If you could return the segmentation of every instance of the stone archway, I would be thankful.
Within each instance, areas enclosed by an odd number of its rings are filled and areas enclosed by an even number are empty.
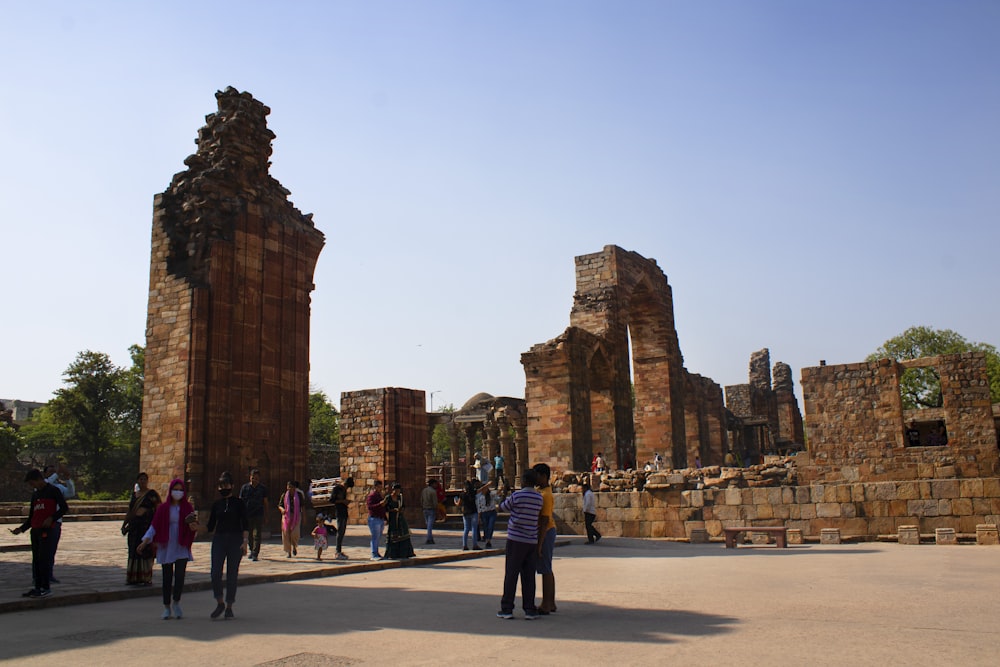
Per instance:
[[[686,392],[687,378],[674,324],[672,291],[666,277],[654,260],[608,245],[600,252],[576,258],[576,291],[569,326],[559,337],[533,347],[520,358],[525,369],[529,439],[534,459],[561,468],[583,468],[582,453],[594,451],[595,443],[614,443],[606,456],[615,467],[629,467],[661,451],[669,467],[684,467],[689,463],[685,423],[685,399],[689,410],[713,411],[713,421],[724,422],[722,388],[703,377],[695,385],[700,389],[692,395]],[[706,442],[704,447],[725,451],[725,430],[707,429],[703,437],[721,442]]]

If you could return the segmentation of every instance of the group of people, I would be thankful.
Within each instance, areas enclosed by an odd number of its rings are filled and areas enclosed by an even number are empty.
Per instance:
[[[518,579],[521,584],[522,607],[526,620],[535,620],[541,615],[546,615],[556,612],[555,591],[555,579],[552,562],[556,533],[556,526],[554,518],[554,499],[550,485],[551,469],[547,464],[541,463],[523,471],[521,488],[502,501],[500,508],[509,513],[505,551],[505,573],[500,608],[496,617],[512,620]],[[542,598],[539,606],[535,604],[536,585],[535,572],[542,578]]]
[[[528,620],[556,611],[552,557],[556,534],[549,466],[543,463],[524,471],[521,488],[502,500],[489,481],[469,479],[459,500],[463,516],[463,550],[480,549],[479,541],[491,548],[498,510],[509,512],[503,590],[499,618],[512,618],[517,584],[521,580],[522,606]],[[181,604],[187,566],[193,559],[192,546],[202,528],[183,479],[171,480],[165,500],[150,485],[145,472],[138,474],[121,533],[127,538],[128,557],[126,571],[127,586],[152,586],[154,561],[162,567],[162,619],[182,619],[184,614]],[[262,527],[266,522],[269,504],[268,490],[260,481],[260,470],[252,469],[249,481],[234,495],[234,479],[228,471],[218,477],[218,497],[211,506],[205,530],[211,534],[211,582],[216,604],[210,618],[232,618],[241,559],[259,559]],[[37,469],[29,472],[24,480],[33,488],[28,519],[12,531],[16,534],[31,531],[33,585],[27,597],[48,597],[57,535],[54,528],[69,510],[63,490]],[[401,483],[393,483],[386,494],[382,481],[375,481],[366,497],[372,559],[406,559],[415,555],[406,518]],[[312,531],[318,560],[330,545],[329,534],[336,534],[336,559],[346,559],[342,547],[348,519],[348,490],[354,487],[354,479],[348,478],[333,487],[330,498],[333,517],[323,512],[316,515],[316,526]],[[299,526],[308,499],[295,482],[289,481],[277,505],[282,518],[282,545],[287,558],[297,554]],[[421,494],[421,505],[426,523],[428,544],[433,544],[433,524],[442,518],[446,496],[439,480],[431,479]],[[589,544],[602,538],[593,525],[596,512],[592,489],[584,484],[583,500]],[[542,593],[540,605],[535,605],[535,574],[541,575]],[[380,551],[382,533],[387,531],[384,557]]]
[[[184,618],[181,603],[187,565],[193,558],[191,547],[201,528],[197,513],[190,501],[184,480],[178,478],[171,481],[166,502],[159,502],[158,494],[148,488],[148,476],[142,472],[136,482],[139,488],[128,512],[129,557],[128,582],[143,585],[151,583],[153,557],[161,565],[162,574],[163,620]],[[206,530],[213,534],[211,546],[211,582],[217,606],[210,616],[214,619],[224,614],[226,619],[234,618],[233,605],[235,601],[240,561],[249,553],[250,523],[246,503],[239,495],[233,496],[234,480],[230,472],[223,472],[218,479],[218,498],[212,504]],[[132,545],[141,526],[147,526],[133,549]],[[222,577],[224,568],[226,573],[224,590]]]

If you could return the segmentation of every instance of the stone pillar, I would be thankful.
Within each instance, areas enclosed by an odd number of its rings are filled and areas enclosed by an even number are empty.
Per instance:
[[[172,477],[187,478],[202,510],[215,495],[216,479],[224,470],[243,480],[249,467],[260,467],[263,481],[276,493],[289,479],[307,482],[310,294],[315,267],[325,236],[287,198],[288,192],[268,172],[273,134],[265,124],[270,110],[247,93],[230,88],[216,94],[218,111],[206,117],[206,125],[198,132],[197,152],[185,160],[188,169],[175,175],[168,189],[154,198],[140,464],[149,474],[151,487],[163,493]]]
[[[450,421],[447,427],[449,436],[450,450],[451,456],[449,469],[448,473],[447,488],[454,489],[460,488],[459,472],[460,468],[461,446],[456,430],[454,421]]]
[[[840,528],[821,528],[820,543],[823,544],[840,544],[841,542]]]
[[[935,529],[935,543],[939,545],[953,545],[957,544],[957,536],[954,528],[944,527],[940,527]]]
[[[504,460],[504,476],[508,484],[513,485],[511,477],[511,471],[516,469],[516,457],[514,453],[513,439],[511,422],[505,414],[497,418],[497,422],[499,431],[500,453]],[[497,487],[501,486],[499,478],[497,481]]]
[[[898,543],[914,545],[919,544],[920,540],[919,529],[919,525],[905,525],[898,528]]]
[[[998,526],[995,524],[977,524],[977,545],[997,545],[1000,541],[998,538]]]
[[[520,481],[524,471],[529,466],[528,459],[528,431],[526,421],[520,421],[514,424],[514,444],[516,456],[515,478],[510,480],[513,488],[520,488]]]
[[[497,422],[490,417],[484,425],[483,431],[484,435],[483,438],[484,442],[483,444],[484,456],[492,465],[494,457],[499,451],[500,444],[499,437],[499,431]],[[495,473],[490,476],[495,479]]]

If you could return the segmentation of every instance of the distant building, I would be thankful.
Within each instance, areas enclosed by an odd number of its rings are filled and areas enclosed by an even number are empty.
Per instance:
[[[18,424],[22,424],[31,419],[35,411],[39,408],[44,407],[47,403],[43,403],[13,399],[0,398],[0,403],[5,407],[2,409],[11,410],[13,421]]]

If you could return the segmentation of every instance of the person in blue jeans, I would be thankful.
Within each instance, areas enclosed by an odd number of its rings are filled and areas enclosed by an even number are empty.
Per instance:
[[[477,505],[479,512],[479,520],[486,549],[492,548],[491,542],[494,531],[497,518],[497,500],[495,490],[486,487],[477,497]]]
[[[386,524],[387,513],[385,505],[386,499],[382,493],[382,481],[376,480],[373,484],[373,488],[366,498],[366,505],[368,512],[368,524],[371,536],[371,560],[378,560],[383,557],[379,552],[379,543]]]
[[[465,490],[461,498],[463,518],[463,527],[462,546],[463,550],[482,550],[477,541],[479,522],[479,512],[477,499],[480,491],[477,480],[469,479],[465,485]],[[485,484],[482,488],[486,488]]]
[[[426,486],[422,491],[420,497],[421,506],[426,526],[426,537],[425,544],[434,544],[433,533],[433,525],[436,519],[438,500],[437,492],[438,480],[434,479],[429,479]]]

